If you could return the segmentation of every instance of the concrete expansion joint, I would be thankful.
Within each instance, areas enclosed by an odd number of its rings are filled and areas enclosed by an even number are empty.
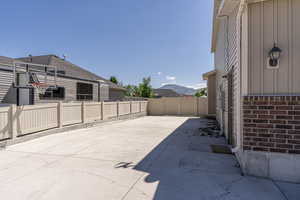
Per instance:
[[[289,200],[289,198],[287,196],[282,190],[277,183],[273,180],[272,181],[275,186],[285,199],[285,200]]]

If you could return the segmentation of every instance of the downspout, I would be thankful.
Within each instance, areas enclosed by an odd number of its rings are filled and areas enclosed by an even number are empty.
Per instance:
[[[241,63],[242,53],[241,49],[242,43],[242,36],[241,38],[242,30],[242,17],[246,4],[247,6],[246,0],[241,0],[241,3],[240,3],[236,21],[237,41],[237,67],[238,65],[237,71],[238,69],[237,73],[239,77],[237,78],[239,82],[237,85],[237,91],[239,91],[237,94],[237,107],[238,105],[237,112],[237,119],[241,121],[238,123],[237,132],[237,146],[231,150],[235,153],[238,152],[241,148],[242,150],[243,139],[242,134],[243,132],[241,126],[242,121],[241,116],[241,99],[242,97],[241,92],[242,94],[241,87],[242,82],[241,78],[242,76]]]

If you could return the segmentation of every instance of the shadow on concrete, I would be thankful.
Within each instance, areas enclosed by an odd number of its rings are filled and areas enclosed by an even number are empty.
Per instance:
[[[241,199],[246,200],[253,200],[253,198],[261,200],[287,200],[286,196],[295,196],[295,189],[288,192],[281,189],[270,180],[246,176],[242,176],[237,161],[233,155],[212,153],[210,145],[215,144],[227,145],[224,137],[219,138],[207,136],[201,136],[199,129],[208,125],[208,119],[190,118],[174,131],[162,142],[155,148],[134,167],[135,170],[146,172],[148,175],[143,177],[135,186],[138,190],[142,190],[141,199],[154,200],[233,200]],[[287,198],[290,200],[296,200],[296,198]],[[295,188],[299,187],[294,185]]]
[[[240,169],[236,167],[236,161],[233,155],[213,154],[209,144],[225,144],[225,138],[222,137],[218,138],[200,135],[198,129],[207,125],[208,119],[190,118],[173,132],[162,142],[154,149],[140,162],[133,169],[149,173],[141,182],[148,183],[159,182],[155,194],[152,199],[156,200],[181,199],[192,200],[197,199],[217,199],[226,193],[226,183],[241,179]],[[229,176],[220,178],[219,175],[224,176]]]

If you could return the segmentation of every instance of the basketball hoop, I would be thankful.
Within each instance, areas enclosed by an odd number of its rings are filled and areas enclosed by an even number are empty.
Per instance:
[[[32,83],[32,87],[34,87],[37,91],[38,93],[44,95],[49,87],[49,85],[44,83]]]
[[[31,63],[22,62],[18,61],[14,61],[13,64],[13,75],[14,73],[13,86],[16,88],[36,88],[39,93],[44,93],[48,88],[55,89],[57,86],[57,68],[56,66]]]

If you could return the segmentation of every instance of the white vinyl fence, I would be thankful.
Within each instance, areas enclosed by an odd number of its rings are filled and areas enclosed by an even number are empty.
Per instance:
[[[140,108],[140,104],[136,102],[133,102],[132,105],[132,113],[136,113],[139,112]]]
[[[148,102],[148,114],[151,115],[165,115],[184,116],[196,116],[207,115],[208,113],[208,105],[207,98],[191,97],[164,97],[166,98],[149,99]]]
[[[0,107],[0,140],[6,139],[10,138],[10,134],[12,127],[11,122],[10,124],[11,114],[11,108],[9,107]]]
[[[0,140],[12,139],[26,135],[54,128],[60,128],[64,126],[95,122],[110,119],[117,119],[123,116],[137,114],[147,114],[147,101],[131,101],[129,102],[97,102],[63,103],[55,103],[32,105],[22,106],[18,106],[13,105],[4,107],[0,107]]]
[[[117,109],[118,103],[116,102],[104,102],[103,107],[103,113],[104,119],[108,119],[116,117],[118,114],[118,107]]]
[[[15,124],[17,129],[18,135],[23,135],[48,129],[57,127],[58,125],[58,115],[57,104],[48,104],[44,105],[38,105],[22,106],[18,107],[15,113]]]
[[[63,126],[75,124],[81,123],[82,121],[82,103],[63,103],[62,107],[62,122]]]
[[[130,102],[119,102],[119,108],[118,106],[119,110],[118,111],[119,115],[127,115],[131,113],[131,106]]]
[[[84,110],[85,118],[86,122],[92,122],[102,120],[102,103],[96,102],[91,102],[93,103],[88,103],[84,104],[85,108]]]

